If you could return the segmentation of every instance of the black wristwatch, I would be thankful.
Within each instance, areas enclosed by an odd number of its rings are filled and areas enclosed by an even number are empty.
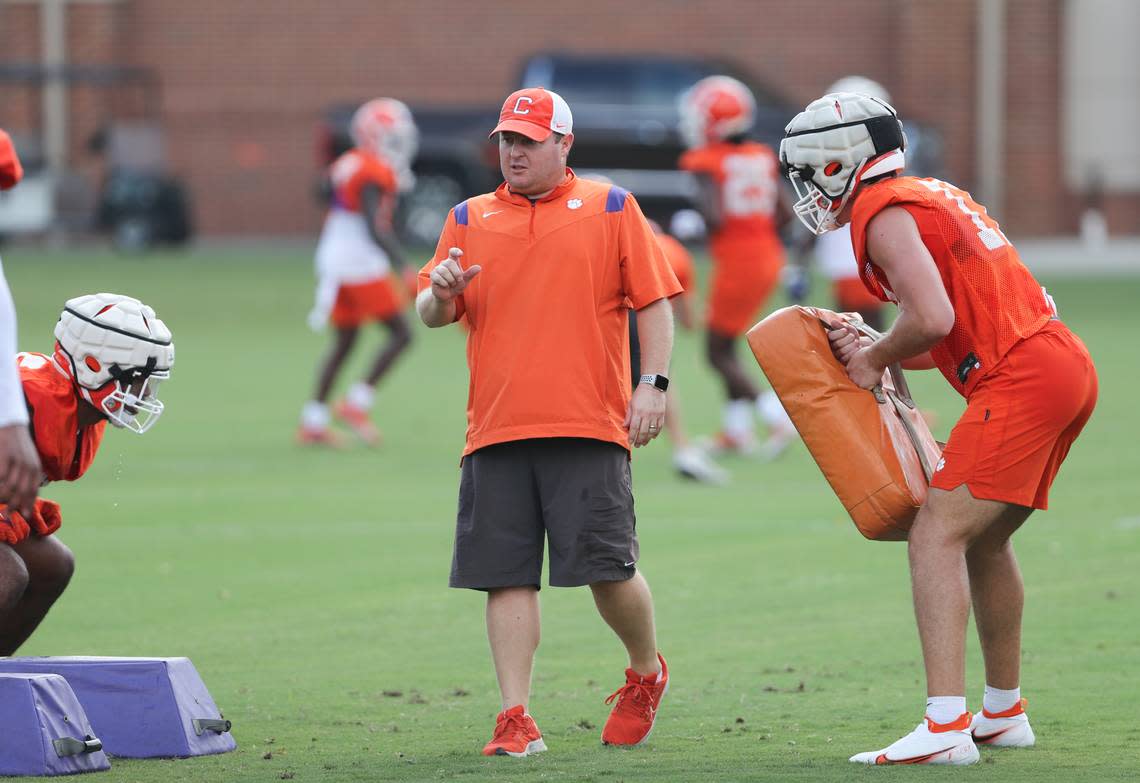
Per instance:
[[[650,384],[655,388],[662,392],[666,391],[669,384],[669,380],[666,376],[659,374],[646,374],[640,376],[639,383],[646,383]]]

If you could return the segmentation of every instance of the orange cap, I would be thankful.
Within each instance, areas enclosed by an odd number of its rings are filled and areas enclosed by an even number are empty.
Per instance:
[[[517,132],[539,142],[543,141],[553,133],[568,134],[572,132],[572,116],[568,105],[558,94],[540,87],[522,89],[511,94],[504,103],[500,115],[499,122],[490,135],[503,131]]]

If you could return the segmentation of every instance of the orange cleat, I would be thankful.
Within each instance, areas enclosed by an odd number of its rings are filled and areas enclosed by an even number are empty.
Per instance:
[[[346,400],[340,400],[333,409],[334,415],[350,428],[362,442],[370,446],[376,446],[380,444],[382,438],[379,431],[372,422],[367,411],[353,405]]]
[[[710,438],[704,440],[701,445],[708,455],[715,457],[729,455],[734,455],[746,457],[758,457],[759,448],[754,437],[744,437],[731,435],[721,430]]]
[[[547,750],[540,731],[530,715],[526,713],[521,704],[499,713],[493,737],[482,750],[484,756],[504,755],[519,758]]]
[[[659,674],[642,676],[630,669],[626,669],[626,683],[607,699],[606,703],[616,702],[600,736],[604,745],[636,746],[646,742],[654,725],[659,705],[668,688],[668,670],[664,658],[658,653],[661,670]]]
[[[346,445],[343,435],[327,427],[317,428],[301,426],[298,430],[296,437],[296,442],[302,445],[324,446],[337,449],[344,448]]]

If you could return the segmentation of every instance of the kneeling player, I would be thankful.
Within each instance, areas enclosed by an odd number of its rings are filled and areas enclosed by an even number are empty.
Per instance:
[[[150,308],[132,297],[102,293],[69,299],[55,329],[56,342],[54,354],[22,353],[17,356],[19,373],[27,403],[31,433],[43,467],[45,481],[78,480],[90,466],[103,437],[106,422],[139,433],[146,432],[160,417],[164,407],[157,397],[157,383],[169,377],[174,358],[171,332]],[[68,585],[75,564],[71,551],[53,535],[62,522],[57,503],[40,498],[28,518],[0,504],[0,656],[10,656],[27,640]]]

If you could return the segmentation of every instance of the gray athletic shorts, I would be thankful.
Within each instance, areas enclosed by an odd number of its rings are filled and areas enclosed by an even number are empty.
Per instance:
[[[567,587],[630,579],[634,575],[638,554],[629,452],[618,444],[585,438],[546,438],[514,441],[485,447],[465,457],[462,464],[454,553],[449,585],[458,588],[486,589],[540,584],[545,539],[549,540],[549,585]]]

